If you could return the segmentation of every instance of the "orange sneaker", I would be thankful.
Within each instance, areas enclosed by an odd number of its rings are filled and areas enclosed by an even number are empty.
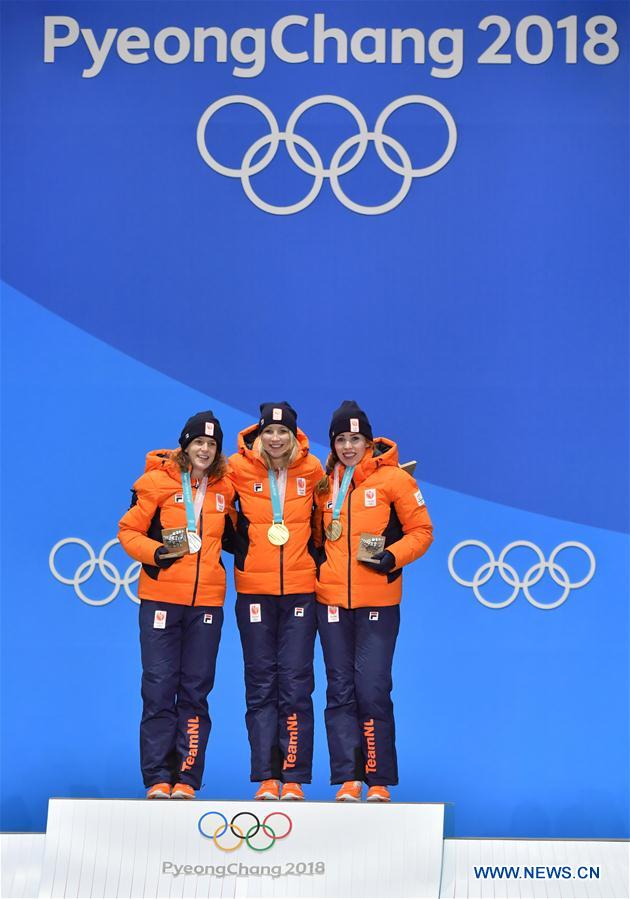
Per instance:
[[[154,785],[153,785],[147,790],[146,797],[148,799],[169,799],[171,796],[171,785],[167,783],[159,783]]]
[[[171,794],[171,799],[195,800],[195,790],[190,785],[182,783],[177,783],[173,788]]]
[[[301,786],[299,783],[284,783],[282,789],[280,800],[286,800],[295,801],[304,800],[305,796]]]
[[[254,797],[255,800],[278,800],[280,797],[279,781],[270,779],[262,781]]]
[[[366,801],[371,802],[391,802],[391,796],[387,787],[377,785],[369,787],[367,794]]]
[[[342,784],[341,788],[337,791],[335,799],[339,802],[360,802],[362,797],[362,782],[358,781],[350,781]]]

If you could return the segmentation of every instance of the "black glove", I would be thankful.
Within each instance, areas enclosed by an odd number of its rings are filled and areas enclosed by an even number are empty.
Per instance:
[[[176,558],[166,559],[162,559],[163,556],[171,551],[165,546],[160,546],[155,550],[154,557],[155,565],[161,569],[166,569],[179,560]]]
[[[373,556],[371,560],[364,563],[380,573],[387,573],[396,567],[396,561],[394,555],[387,550],[385,550]]]

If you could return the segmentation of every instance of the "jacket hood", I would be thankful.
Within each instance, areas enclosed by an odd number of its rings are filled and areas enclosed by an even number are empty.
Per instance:
[[[362,461],[356,466],[353,479],[355,483],[359,483],[367,478],[377,469],[384,466],[392,466],[397,467],[399,463],[398,449],[396,443],[387,438],[381,437],[374,438],[373,446],[367,449]]]
[[[178,450],[164,449],[158,449],[147,452],[145,468],[145,473],[157,470],[164,470],[176,480],[181,482],[181,476],[179,466],[171,459]]]
[[[238,453],[251,460],[255,460],[264,465],[258,455],[254,453],[253,448],[254,441],[258,435],[258,425],[256,424],[242,430],[238,435],[237,441]],[[307,436],[298,426],[296,435],[299,448],[298,454],[294,463],[304,458],[309,452],[309,442]]]

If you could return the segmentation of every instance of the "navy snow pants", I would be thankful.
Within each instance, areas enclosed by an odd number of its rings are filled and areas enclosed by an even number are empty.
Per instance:
[[[185,783],[197,790],[201,786],[207,742],[211,727],[207,699],[214,683],[216,661],[223,622],[223,609],[219,607],[201,607],[142,600],[139,613],[142,668],[142,689],[143,711],[140,729],[141,768],[146,787],[159,783]],[[162,611],[166,613],[165,621],[161,615]]]
[[[272,778],[286,782],[310,783],[312,774],[313,734],[313,710],[311,694],[314,688],[313,658],[316,627],[315,594],[294,594],[282,596],[239,594],[237,596],[236,611],[244,658],[246,697],[246,722],[251,750],[251,781],[257,782]]]
[[[331,785],[354,780],[364,781],[369,785],[397,785],[398,777],[393,706],[391,698],[392,682],[391,669],[400,620],[400,606],[348,609],[338,607],[338,615],[330,614],[328,605],[317,603],[317,620],[327,674],[327,702],[325,718],[331,766]]]

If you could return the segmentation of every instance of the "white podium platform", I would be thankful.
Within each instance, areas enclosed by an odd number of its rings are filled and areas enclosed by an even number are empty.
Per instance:
[[[0,894],[4,899],[32,899],[38,895],[42,869],[45,846],[45,833],[1,833],[0,837],[1,869]]]
[[[338,896],[405,895],[400,873],[417,870],[408,862],[420,853],[419,867],[432,875],[437,843],[420,841],[407,831],[420,820],[405,816],[405,809],[436,809],[438,818],[443,806],[331,807],[336,820],[327,813],[328,802],[296,807],[283,804],[223,803],[192,803],[178,811],[175,803],[159,812],[141,812],[138,807],[149,803],[94,800],[52,800],[48,834],[0,833],[2,860],[1,896],[5,899],[33,899],[37,896],[90,896],[105,899],[115,896],[231,897],[240,896],[332,896],[337,876]],[[628,840],[444,839],[439,899],[628,899],[630,893]],[[270,818],[267,825],[281,838],[273,848],[260,853],[239,841],[238,830],[251,831],[250,844],[263,846],[264,831],[255,827],[254,819],[243,814],[235,821],[232,852],[215,848],[211,835],[224,829],[218,806],[227,812],[235,808],[244,813],[251,807],[259,817],[286,810],[293,827],[285,838],[282,815]],[[364,840],[364,825],[381,833],[381,823],[388,827],[405,827],[396,846],[389,842]],[[190,842],[191,822],[197,827],[199,820],[211,844],[205,852],[197,841]],[[434,885],[418,877],[418,886],[409,882],[407,895],[431,896]],[[309,873],[309,858],[319,858],[325,866],[321,877]],[[206,874],[206,868],[222,866],[224,873]],[[388,876],[387,893],[375,892]],[[237,874],[229,876],[228,866],[236,864]],[[332,853],[334,865],[330,867],[326,853]],[[283,842],[287,852],[275,852]],[[227,845],[228,831],[219,840]],[[404,814],[390,814],[398,807]],[[376,812],[389,816],[378,820]],[[197,857],[200,874],[194,872]],[[190,862],[191,874],[183,867]]]
[[[442,864],[444,811],[443,804],[340,804],[324,802],[290,803],[50,799],[39,897],[67,897],[103,899],[146,897],[349,897],[417,897],[439,899]]]

